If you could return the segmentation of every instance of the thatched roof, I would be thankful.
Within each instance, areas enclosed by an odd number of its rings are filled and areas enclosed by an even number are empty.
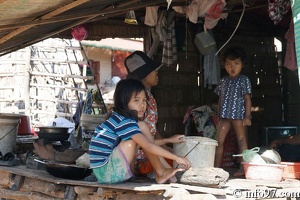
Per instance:
[[[140,22],[144,19],[145,11],[145,7],[156,5],[167,7],[167,0],[79,0],[75,1],[71,0],[34,0],[30,1],[16,0],[0,0],[0,56],[30,45],[51,37],[71,38],[70,29],[81,24],[87,24],[89,33],[86,39],[95,40],[99,40],[103,38],[114,37],[121,37],[125,38],[132,37],[144,37],[147,26],[142,23],[138,25],[128,25],[123,22],[126,12],[132,10],[136,11],[137,18]],[[251,11],[259,9],[255,15],[259,17],[259,20],[253,19],[251,20],[261,24],[262,27],[266,27],[265,23],[272,24],[272,21],[268,17],[267,12],[268,0],[244,0],[247,5],[247,10]],[[227,0],[226,10],[223,12],[237,13],[241,12],[241,0]],[[171,5],[186,5],[192,1],[185,0],[173,0]],[[186,18],[182,14],[181,18]],[[250,21],[251,17],[248,16]],[[263,9],[263,12],[259,11]]]

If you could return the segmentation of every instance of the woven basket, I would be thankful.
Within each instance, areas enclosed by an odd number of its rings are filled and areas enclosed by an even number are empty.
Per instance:
[[[283,173],[283,178],[286,179],[300,179],[300,162],[281,162],[281,164],[286,165],[286,166]]]
[[[242,162],[244,169],[246,179],[263,180],[281,181],[283,176],[283,172],[286,165],[280,164],[258,164]]]

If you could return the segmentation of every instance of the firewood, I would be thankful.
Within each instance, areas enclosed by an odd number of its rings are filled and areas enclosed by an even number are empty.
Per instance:
[[[89,187],[79,186],[75,186],[74,188],[75,192],[79,195],[86,194],[92,194],[96,192],[97,192],[97,188],[95,187]]]
[[[45,144],[44,145],[43,140],[37,140],[39,141],[33,143],[35,152],[41,159],[50,160],[48,161],[62,162],[67,163],[74,164],[77,158],[84,154],[86,151],[87,150],[81,149],[67,149],[64,151],[63,152],[57,151],[53,148],[52,144]]]
[[[15,191],[7,189],[1,188],[0,189],[0,196],[3,198],[18,200],[41,200],[39,199],[48,200],[60,200],[61,198],[52,197],[47,195],[36,192],[28,191]]]

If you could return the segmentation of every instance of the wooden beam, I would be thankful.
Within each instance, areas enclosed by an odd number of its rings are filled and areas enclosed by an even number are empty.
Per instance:
[[[216,195],[226,195],[226,191],[222,189],[217,188],[213,188],[198,186],[189,185],[174,183],[169,184],[173,187],[180,188],[184,188],[182,189],[188,190],[200,192],[205,193]]]
[[[38,84],[32,83],[31,82],[30,87],[37,87],[52,88],[59,88],[79,91],[84,91],[84,92],[88,91],[88,89],[82,88],[75,88],[71,86],[65,85],[60,85],[44,84]]]
[[[92,16],[99,12],[99,8],[93,8],[86,11],[79,12],[75,14],[62,15],[50,18],[51,19],[38,19],[33,21],[30,19],[26,21],[21,23],[17,23],[4,25],[0,25],[0,30],[4,30],[17,28],[29,25],[41,25],[48,24],[65,21],[70,21],[84,18]],[[140,4],[136,3],[129,9],[132,10],[139,9],[139,5]],[[115,11],[107,12],[102,12],[102,14],[109,14],[113,13],[117,11],[122,11],[123,8],[118,10],[118,8],[117,7]],[[160,1],[163,3],[158,3],[157,5],[163,4],[164,3],[165,5],[165,1]],[[173,3],[172,1],[172,5],[174,5]]]
[[[49,13],[48,13],[41,17],[36,19],[35,21],[42,19],[49,19],[53,17],[54,16],[58,15],[82,4],[90,0],[78,0],[71,3],[61,7]],[[0,44],[2,44],[8,40],[33,27],[35,26],[33,25],[28,25],[21,27],[10,33],[0,39]]]
[[[43,194],[37,192],[25,191],[14,191],[2,188],[0,188],[0,194],[1,198],[9,199],[20,200],[37,200],[41,199],[46,200],[59,200],[62,198],[57,198],[53,197]]]
[[[24,181],[25,177],[20,175],[16,175],[14,181],[13,185],[11,186],[11,190],[16,191],[20,190],[21,187]]]
[[[93,80],[94,78],[93,76],[89,76],[73,75],[68,75],[60,74],[39,72],[31,72],[31,75],[40,76],[46,76],[55,77],[70,78],[80,79]],[[0,77],[8,77],[4,75],[0,74]],[[13,76],[15,75],[10,75]],[[0,87],[1,89],[1,85]]]
[[[109,7],[103,10],[96,14],[86,18],[80,20],[70,24],[58,30],[44,35],[37,39],[26,42],[21,45],[18,45],[4,49],[1,50],[6,51],[5,53],[0,54],[0,56],[2,56],[17,50],[36,43],[60,33],[76,26],[87,22],[99,16],[99,20],[103,20],[108,18],[111,17],[120,15],[120,10],[125,13],[133,8],[132,6],[136,6],[136,9],[155,5],[159,3],[165,2],[165,0],[152,0],[154,1],[149,1],[140,3],[137,5],[135,3],[139,1],[132,1],[121,4],[117,6]],[[133,3],[135,5],[129,5]],[[112,13],[110,14],[104,14],[106,13]],[[119,9],[122,8],[124,9]]]

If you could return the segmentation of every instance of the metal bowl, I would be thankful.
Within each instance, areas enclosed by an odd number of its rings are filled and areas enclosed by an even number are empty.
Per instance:
[[[273,164],[280,164],[281,160],[281,156],[280,155],[277,151],[272,148],[265,147],[261,147],[259,152],[258,152],[261,156],[266,162],[266,163]]]
[[[50,141],[64,141],[68,140],[69,136],[69,134],[55,133],[48,133],[40,132],[36,132],[40,140],[41,139],[48,139]]]

